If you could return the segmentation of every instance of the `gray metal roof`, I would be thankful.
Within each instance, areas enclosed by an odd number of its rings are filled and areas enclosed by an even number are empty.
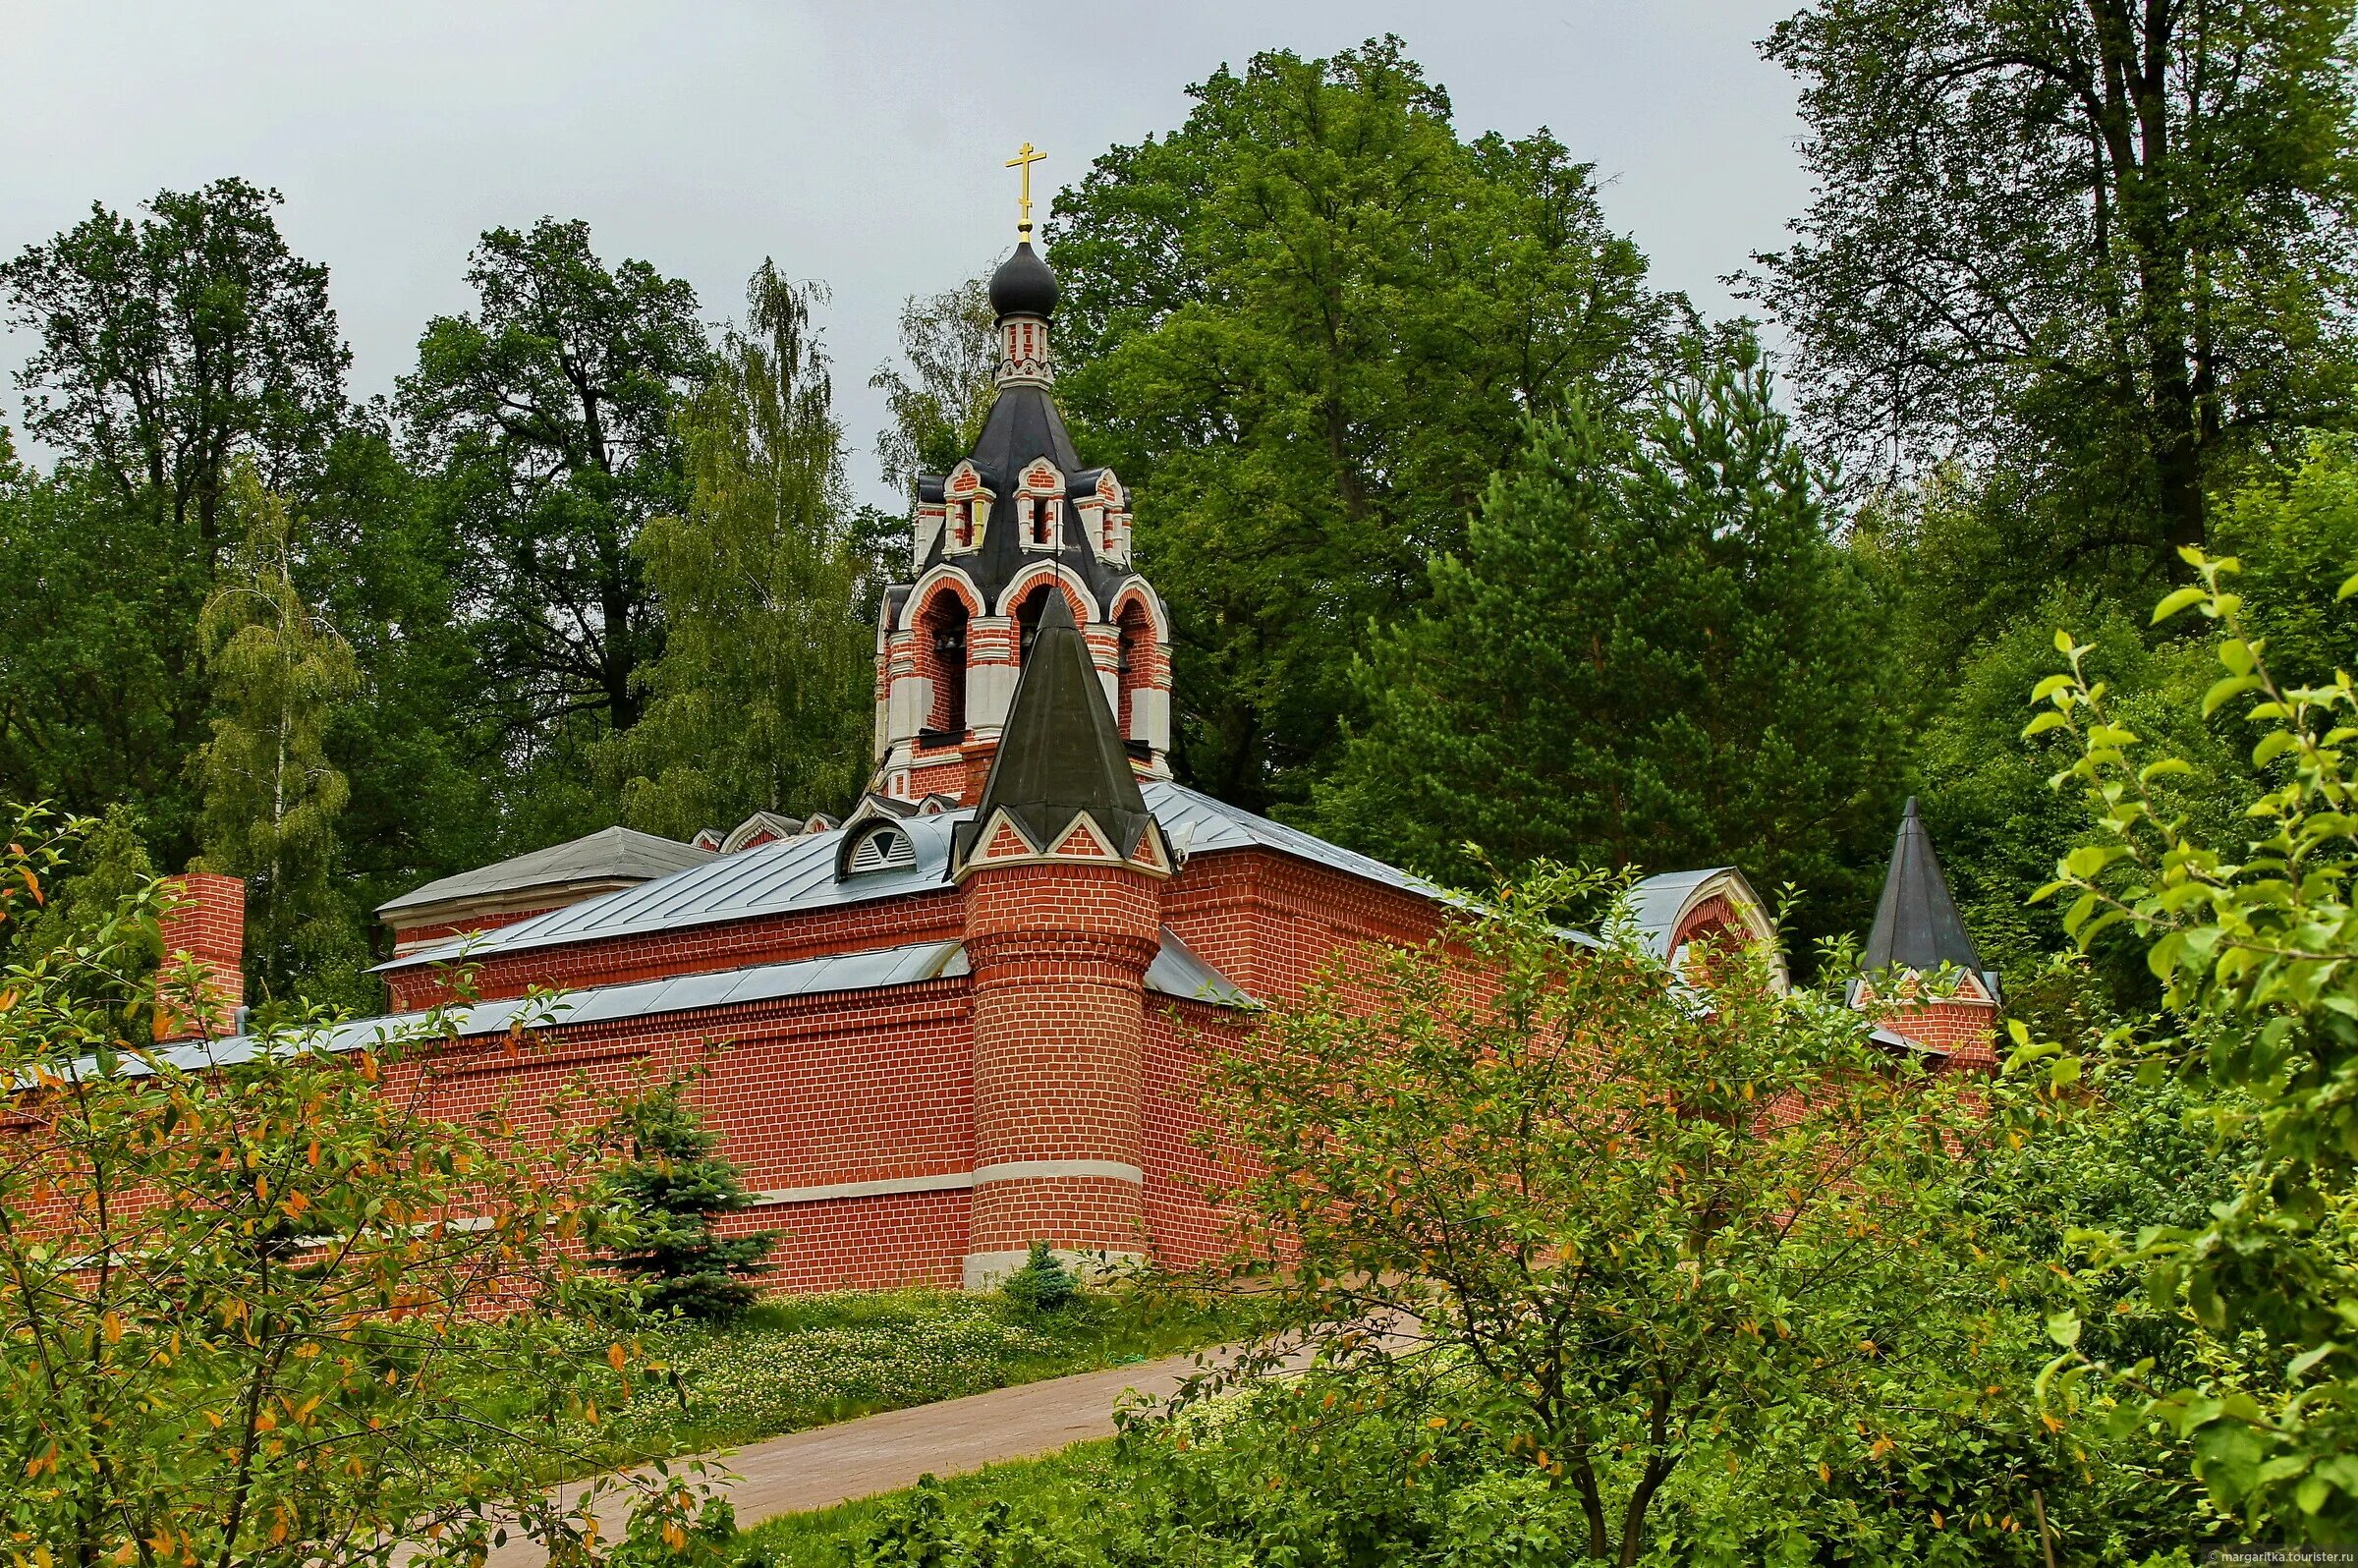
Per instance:
[[[970,968],[961,942],[939,941],[584,989],[544,997],[492,1000],[450,1009],[444,1016],[449,1032],[462,1038],[499,1035],[521,1020],[529,1028],[600,1024],[806,995],[882,988],[967,975]],[[1162,945],[1146,976],[1147,989],[1183,999],[1235,1008],[1257,1007],[1253,999],[1165,928]],[[335,1052],[397,1040],[416,1040],[429,1014],[414,1012],[343,1023],[324,1032],[318,1042]],[[268,1040],[244,1036],[180,1045],[158,1053],[165,1060],[188,1071],[252,1062],[264,1054]],[[124,1071],[135,1075],[146,1069],[126,1057]]]
[[[711,860],[710,853],[686,843],[617,826],[488,866],[432,881],[377,907],[379,916],[500,894],[586,882],[647,881]]]
[[[1256,1009],[1262,1005],[1191,949],[1176,933],[1166,926],[1160,928],[1160,946],[1145,977],[1148,989],[1173,997],[1243,1009]]]
[[[598,896],[475,937],[405,955],[378,966],[384,972],[466,957],[474,960],[544,947],[739,920],[783,915],[945,889],[951,829],[972,814],[962,810],[897,819],[916,851],[916,865],[837,880],[834,862],[843,829],[776,841],[728,857],[712,859],[641,885]],[[1147,781],[1144,798],[1181,856],[1259,846],[1423,897],[1442,899],[1442,889],[1399,869],[1167,781]]]
[[[1626,901],[1632,920],[1645,937],[1649,951],[1656,958],[1669,958],[1669,941],[1674,932],[1678,917],[1699,887],[1715,876],[1734,868],[1712,868],[1704,869],[1660,874],[1645,878],[1630,889]]]

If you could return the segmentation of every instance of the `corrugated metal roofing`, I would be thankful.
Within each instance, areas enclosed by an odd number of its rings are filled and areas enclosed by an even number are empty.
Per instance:
[[[968,973],[962,946],[954,941],[941,941],[578,990],[549,997],[491,1000],[449,1010],[445,1020],[461,1038],[501,1034],[521,1018],[531,1027],[597,1024],[800,995],[880,988]],[[347,1050],[414,1032],[428,1015],[410,1013],[345,1023],[328,1030],[325,1042],[331,1050]],[[183,1068],[235,1065],[257,1057],[262,1042],[244,1036],[212,1042],[182,1045],[161,1054]]]
[[[897,819],[916,851],[916,865],[836,880],[833,865],[842,829],[776,841],[485,933],[466,945],[456,942],[403,956],[377,967],[383,971],[453,960],[463,951],[472,958],[764,916],[775,916],[936,890],[946,885],[951,828],[972,814],[964,810]],[[1145,783],[1145,800],[1182,856],[1257,845],[1423,897],[1445,897],[1438,887],[1382,863],[1164,780]]]
[[[492,1000],[451,1009],[444,1018],[459,1038],[499,1035],[521,1019],[530,1028],[600,1024],[805,995],[881,988],[969,974],[968,960],[959,941],[939,941],[579,990],[546,997]],[[1179,998],[1243,1009],[1259,1004],[1165,928],[1161,947],[1145,980],[1149,989]],[[410,1013],[344,1023],[327,1030],[321,1043],[338,1052],[414,1036],[428,1015]],[[191,1071],[249,1063],[263,1054],[266,1041],[244,1036],[177,1046],[159,1053],[169,1063]],[[146,1069],[127,1057],[123,1071],[135,1075]]]

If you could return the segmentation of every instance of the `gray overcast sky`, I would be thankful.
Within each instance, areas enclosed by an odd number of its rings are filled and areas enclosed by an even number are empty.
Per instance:
[[[390,391],[429,315],[467,308],[463,257],[481,229],[552,215],[586,217],[603,256],[637,255],[692,282],[712,318],[735,311],[746,276],[764,255],[834,290],[824,324],[861,492],[884,500],[869,446],[883,411],[866,378],[890,354],[899,302],[969,276],[1012,243],[1014,176],[1000,164],[1027,139],[1050,155],[1035,174],[1052,191],[1104,149],[1179,124],[1189,84],[1265,47],[1322,54],[1388,29],[1451,91],[1461,134],[1549,127],[1600,174],[1607,215],[1652,256],[1657,279],[1716,312],[1731,308],[1720,277],[1777,239],[1804,199],[1791,84],[1753,45],[1797,0],[1359,0],[1130,6],[1035,0],[1014,4],[508,3],[504,0],[179,4],[0,1],[0,254],[52,235],[100,200],[119,209],[233,172],[285,193],[281,224],[297,252],[331,267],[333,301],[354,350],[355,395]],[[13,374],[28,344],[0,338],[0,418],[18,423]]]

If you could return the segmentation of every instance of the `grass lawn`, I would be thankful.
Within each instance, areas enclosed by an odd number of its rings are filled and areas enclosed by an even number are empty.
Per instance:
[[[982,1496],[1002,1500],[1025,1521],[1063,1526],[1089,1507],[1094,1485],[1107,1474],[1112,1447],[1110,1439],[1080,1444],[1045,1458],[1001,1463],[937,1483],[946,1502],[955,1507]],[[849,1544],[870,1528],[884,1509],[908,1495],[898,1491],[809,1513],[780,1516],[744,1531],[730,1548],[744,1568],[843,1568]]]
[[[600,1413],[596,1426],[569,1422],[568,1444],[611,1464],[737,1446],[766,1436],[1064,1373],[1143,1361],[1219,1342],[1248,1327],[1247,1309],[1146,1287],[1086,1292],[1059,1313],[1030,1312],[999,1296],[920,1290],[777,1298],[725,1326],[677,1325],[643,1329],[637,1337],[677,1381],[643,1383],[628,1406]],[[603,1340],[583,1354],[601,1354]]]

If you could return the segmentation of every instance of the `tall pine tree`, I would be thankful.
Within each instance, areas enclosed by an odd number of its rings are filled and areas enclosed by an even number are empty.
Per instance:
[[[1775,408],[1756,347],[1742,343],[1716,351],[1625,424],[1576,404],[1561,420],[1534,423],[1522,453],[1493,478],[1463,551],[1434,564],[1431,609],[1375,639],[1358,672],[1372,717],[1316,802],[1322,826],[1342,840],[1444,877],[1463,879],[1467,841],[1509,866],[1539,858],[1656,871],[1735,863],[1763,886],[1794,880],[1815,897],[1806,924],[1863,916],[1905,759],[1879,605],[1867,577],[1830,538],[1820,483]]]

